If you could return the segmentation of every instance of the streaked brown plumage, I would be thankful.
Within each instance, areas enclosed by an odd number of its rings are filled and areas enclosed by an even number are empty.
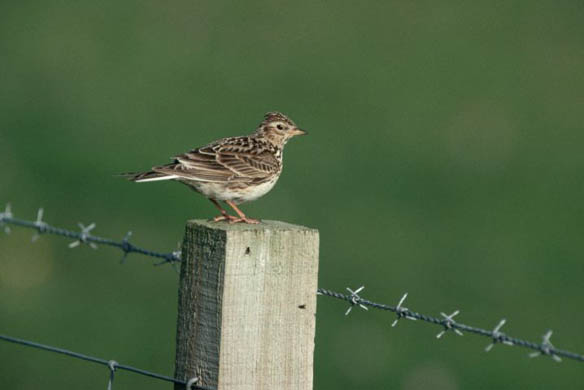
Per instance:
[[[139,182],[166,180],[175,180],[187,185],[211,200],[222,214],[213,220],[217,221],[226,220],[230,222],[258,223],[259,221],[247,217],[236,205],[257,199],[267,193],[276,183],[282,171],[283,165],[283,149],[288,140],[294,136],[306,134],[306,132],[298,128],[295,123],[286,116],[278,112],[268,112],[253,134],[246,136],[225,138],[175,157],[170,164],[154,167],[148,172],[126,174],[129,180]],[[229,215],[218,202],[223,200],[236,211],[238,217]]]

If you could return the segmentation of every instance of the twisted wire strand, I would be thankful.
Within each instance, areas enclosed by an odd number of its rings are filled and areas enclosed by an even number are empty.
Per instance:
[[[0,223],[13,225],[35,230],[37,231],[37,234],[48,234],[57,235],[77,240],[81,243],[94,243],[118,248],[124,252],[124,258],[131,253],[135,253],[155,258],[163,259],[161,262],[154,265],[158,265],[168,263],[173,264],[181,261],[179,252],[162,253],[139,247],[129,242],[129,232],[124,239],[120,241],[93,235],[88,232],[80,231],[75,231],[53,226],[45,222],[33,221],[26,220],[14,217],[10,212],[8,215],[4,214],[0,216]]]
[[[76,352],[61,348],[38,343],[31,341],[0,334],[0,340],[9,342],[34,348],[64,355],[78,359],[90,362],[107,366],[111,368],[113,361],[116,370],[123,370],[135,373],[141,375],[177,384],[185,385],[185,389],[188,383],[191,386],[190,389],[206,390],[216,390],[213,388],[207,387],[194,384],[190,381],[182,380],[142,369],[127,365],[118,363],[112,360],[108,360]]]
[[[544,337],[542,343],[536,343],[513,337],[499,331],[500,326],[504,324],[503,320],[493,331],[467,325],[453,320],[452,318],[458,311],[449,316],[443,315],[443,319],[418,313],[401,306],[406,294],[397,306],[393,306],[375,302],[362,298],[357,294],[364,288],[362,287],[348,295],[321,288],[317,289],[317,294],[330,297],[349,302],[351,305],[345,314],[349,314],[353,306],[357,305],[363,308],[371,307],[380,310],[396,313],[398,318],[392,326],[396,326],[397,320],[403,318],[419,320],[443,327],[445,331],[451,330],[479,335],[491,339],[492,345],[500,343],[509,345],[518,346],[536,351],[530,356],[534,357],[540,355],[550,356],[559,361],[561,357],[584,362],[584,355],[556,348],[549,341],[550,331]],[[0,214],[0,225],[10,224],[36,230],[38,234],[54,234],[78,240],[77,245],[83,243],[94,243],[120,248],[124,253],[124,257],[130,253],[137,253],[147,256],[163,259],[163,261],[154,265],[167,263],[174,264],[181,261],[179,252],[161,253],[138,247],[129,242],[130,232],[120,241],[91,235],[89,231],[95,226],[93,224],[88,227],[80,225],[82,231],[78,232],[52,226],[42,221],[42,208],[36,221],[31,221],[15,218],[7,205],[6,211]],[[22,344],[32,346],[37,343],[21,340]],[[9,341],[16,342],[8,336],[1,336],[0,338]],[[68,355],[79,357],[83,355],[68,351]],[[99,363],[104,364],[105,360],[97,359]],[[58,348],[54,348],[56,352],[60,352]],[[130,371],[134,370],[138,370],[130,367]],[[53,347],[43,346],[49,348]]]
[[[556,348],[547,343],[535,343],[518,338],[509,336],[496,330],[488,330],[460,323],[426,315],[407,309],[375,302],[362,298],[355,294],[349,295],[344,294],[321,288],[318,288],[317,293],[320,295],[330,297],[349,302],[352,305],[358,304],[384,311],[389,311],[397,314],[402,317],[410,318],[426,322],[444,327],[448,326],[459,331],[478,335],[490,338],[495,343],[505,343],[503,344],[518,346],[533,350],[543,355],[562,357],[582,362],[584,362],[584,355]]]

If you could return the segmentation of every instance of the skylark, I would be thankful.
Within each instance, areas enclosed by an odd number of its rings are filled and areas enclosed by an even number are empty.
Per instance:
[[[253,134],[246,136],[224,138],[204,146],[174,157],[170,164],[153,167],[150,171],[124,174],[129,180],[137,182],[146,182],[164,180],[173,180],[183,183],[208,198],[222,214],[212,219],[215,221],[227,221],[231,223],[259,223],[258,220],[247,217],[236,205],[255,200],[271,190],[280,176],[283,166],[283,149],[288,140],[295,136],[307,134],[304,130],[299,129],[293,121],[280,112],[268,112]],[[224,201],[237,213],[237,217],[228,214],[218,201]]]

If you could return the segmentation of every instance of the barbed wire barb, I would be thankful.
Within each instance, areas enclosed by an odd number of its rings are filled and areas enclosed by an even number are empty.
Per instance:
[[[506,340],[506,335],[503,333],[499,331],[506,322],[506,319],[502,318],[500,321],[491,332],[492,332],[492,342],[488,345],[485,348],[485,352],[489,352],[494,346],[495,344],[500,343],[513,346],[513,344]]]
[[[118,364],[115,360],[110,360],[108,363],[108,367],[110,371],[110,374],[108,383],[107,390],[112,390],[113,386],[114,377],[116,368],[117,368]]]
[[[197,383],[198,383],[199,379],[198,377],[194,377],[190,379],[189,379],[186,384],[185,386],[186,390],[191,390],[195,388],[193,386]]]
[[[132,235],[132,231],[128,231],[122,240],[122,244],[121,248],[123,252],[122,259],[121,257],[120,264],[125,264],[128,255],[131,251],[132,249],[132,245],[129,241]]]
[[[91,236],[90,233],[96,226],[96,224],[92,223],[87,226],[81,223],[77,223],[81,231],[80,235],[77,240],[69,244],[69,248],[74,248],[80,246],[81,244],[85,244],[89,245],[93,249],[98,249],[97,245],[93,242],[87,240]]]
[[[176,248],[178,248],[170,253],[171,257],[165,259],[160,261],[160,262],[155,263],[154,266],[160,266],[166,264],[170,264],[171,266],[177,274],[179,273],[179,269],[177,267],[177,263],[180,263],[182,260],[182,247],[181,242],[178,242]]]
[[[363,309],[368,311],[368,309],[365,305],[360,304],[361,298],[358,294],[360,292],[366,287],[362,286],[360,287],[354,291],[347,287],[346,289],[351,293],[350,298],[351,296],[350,304],[351,304],[345,313],[346,317],[351,311],[354,306],[357,305]]]
[[[397,318],[393,321],[391,326],[394,327],[397,325],[400,319],[405,318],[411,320],[416,320],[416,318],[409,315],[409,309],[405,307],[402,306],[404,302],[408,295],[407,291],[401,298],[398,303],[395,309],[395,312],[397,316]]]
[[[180,272],[178,265],[182,260],[182,251],[183,250],[179,249],[178,250],[171,252],[173,259],[171,260],[166,259],[156,264],[155,265],[155,266],[159,266],[164,264],[169,263],[176,273],[179,274]],[[174,259],[178,259],[179,260],[174,260]]]
[[[39,238],[41,234],[45,231],[47,225],[43,220],[44,210],[43,208],[39,208],[37,212],[37,217],[35,221],[34,220],[34,224],[37,229],[37,230],[33,235],[31,239],[31,242],[36,242]]]
[[[14,217],[13,216],[10,203],[7,203],[5,207],[5,208],[4,212],[0,212],[0,227],[3,227],[3,230],[5,234],[10,234],[11,230],[10,226],[9,226],[7,221]]]
[[[540,346],[539,351],[533,352],[528,355],[531,359],[542,355],[551,356],[553,360],[557,362],[561,362],[562,360],[554,351],[555,347],[553,345],[550,340],[553,333],[553,330],[548,330],[542,337],[542,342]]]
[[[444,327],[444,330],[443,330],[437,334],[436,338],[440,339],[446,332],[451,331],[455,332],[458,336],[463,336],[463,333],[459,330],[453,327],[453,325],[457,323],[452,319],[456,316],[461,312],[457,310],[452,313],[453,314],[448,315],[442,312],[440,313],[443,318],[444,318],[442,322]]]

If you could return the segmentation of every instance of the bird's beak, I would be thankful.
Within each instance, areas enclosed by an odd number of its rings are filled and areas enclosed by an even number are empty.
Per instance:
[[[296,128],[291,131],[292,135],[296,136],[299,135],[306,135],[307,133],[306,131],[298,128]]]

